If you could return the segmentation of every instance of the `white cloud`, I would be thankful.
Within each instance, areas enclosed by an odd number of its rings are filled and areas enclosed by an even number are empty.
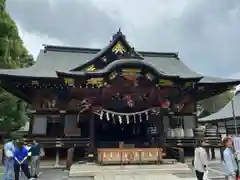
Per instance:
[[[54,45],[66,45],[66,43],[60,42],[62,41],[50,37],[46,35],[40,34],[30,33],[25,30],[18,22],[17,24],[19,32],[19,34],[24,43],[24,44],[28,50],[33,56],[34,56],[35,60],[39,52],[42,47],[43,44]]]
[[[29,50],[35,54],[41,43],[68,44],[75,46],[86,47],[92,46],[102,47],[109,42],[110,37],[120,27],[131,43],[137,49],[149,51],[168,52],[179,52],[181,59],[192,69],[205,75],[218,76],[225,77],[240,71],[237,65],[239,58],[238,48],[240,44],[240,35],[239,37],[240,26],[239,22],[240,16],[240,0],[182,0],[151,0],[147,1],[141,0],[121,0],[119,1],[107,0],[24,0],[7,0],[7,9],[14,20],[19,22],[25,30],[31,34],[22,32],[26,37],[24,39]]]

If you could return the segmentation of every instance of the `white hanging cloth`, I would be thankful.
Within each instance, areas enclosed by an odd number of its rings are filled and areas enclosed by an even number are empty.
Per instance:
[[[100,114],[100,118],[102,121],[104,113],[102,110]]]
[[[111,120],[110,119],[109,114],[109,112],[106,113],[107,121]]]

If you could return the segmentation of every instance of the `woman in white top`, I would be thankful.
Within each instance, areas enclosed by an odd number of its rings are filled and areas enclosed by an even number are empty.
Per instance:
[[[206,169],[208,161],[207,158],[207,154],[205,150],[202,146],[202,141],[200,141],[197,143],[197,147],[195,149],[194,155],[194,159],[193,163],[196,174],[198,180],[203,180],[204,173]]]
[[[225,137],[223,141],[223,145],[225,146],[225,149],[223,153],[224,165],[225,173],[227,174],[227,178],[228,180],[232,180],[236,179],[236,173],[238,168],[233,151],[233,143],[231,138],[229,137]]]

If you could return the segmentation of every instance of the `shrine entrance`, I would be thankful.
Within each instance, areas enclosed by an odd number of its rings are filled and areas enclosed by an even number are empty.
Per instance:
[[[100,120],[99,118],[96,122],[96,135],[97,133],[96,139],[97,143],[96,143],[98,147],[104,148],[108,147],[109,148],[118,147],[120,142],[121,142],[125,144],[131,144],[138,147],[144,144],[145,141],[148,141],[148,129],[149,123],[145,120],[144,120],[140,122],[138,116],[138,119],[134,121],[133,116],[130,122],[125,121],[124,119],[120,124],[119,120],[114,120],[110,121],[106,119],[107,118]]]

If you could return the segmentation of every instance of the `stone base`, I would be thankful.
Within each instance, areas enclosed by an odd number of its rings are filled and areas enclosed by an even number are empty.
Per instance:
[[[69,176],[70,178],[77,177],[96,177],[93,179],[98,180],[111,180],[109,179],[116,180],[125,179],[127,180],[127,176],[128,177],[136,176],[136,179],[145,179],[147,180],[147,176],[151,176],[153,178],[150,180],[154,180],[155,176],[158,180],[160,177],[165,178],[171,178],[171,180],[178,179],[177,177],[171,174],[171,173],[191,171],[186,164],[178,163],[174,163],[176,164],[158,165],[137,165],[115,166],[101,166],[94,164],[74,164],[70,169]]]

